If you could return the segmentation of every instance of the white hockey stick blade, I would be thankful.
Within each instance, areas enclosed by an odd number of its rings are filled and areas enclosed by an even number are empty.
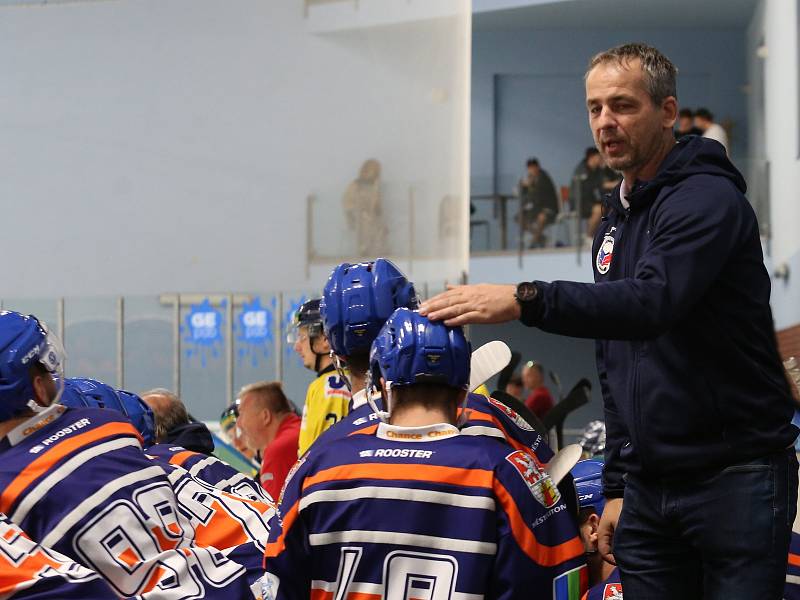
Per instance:
[[[469,387],[470,393],[489,379],[504,369],[509,363],[511,359],[511,352],[506,343],[496,340],[487,343],[474,351],[471,356],[471,370]]]
[[[576,444],[572,444],[565,447],[558,452],[550,461],[545,468],[551,479],[556,485],[568,474],[581,458],[582,454],[582,449],[580,445]]]

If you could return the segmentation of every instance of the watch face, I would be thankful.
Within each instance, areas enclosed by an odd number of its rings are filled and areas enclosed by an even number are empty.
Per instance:
[[[517,286],[517,290],[516,295],[520,302],[525,302],[530,301],[534,299],[537,293],[535,285],[531,282],[522,282]]]

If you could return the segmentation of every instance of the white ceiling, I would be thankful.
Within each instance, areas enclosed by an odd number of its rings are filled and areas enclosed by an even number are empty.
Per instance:
[[[734,29],[745,28],[751,19],[758,0],[552,0],[548,2],[533,0],[531,5],[514,9],[477,12],[473,15],[473,30],[531,29],[614,28],[647,28],[672,29],[677,28],[714,29]]]

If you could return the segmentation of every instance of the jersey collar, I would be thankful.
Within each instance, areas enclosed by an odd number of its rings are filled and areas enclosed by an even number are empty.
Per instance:
[[[392,441],[413,442],[425,442],[436,441],[453,437],[459,435],[459,430],[454,426],[448,423],[440,423],[428,426],[414,427],[403,427],[381,422],[378,426],[375,436],[381,439]]]
[[[363,389],[353,394],[351,399],[352,403],[352,411],[368,403],[366,393],[366,389]],[[381,400],[382,398],[380,392],[375,391],[372,395],[372,400]]]
[[[15,446],[37,431],[48,425],[57,419],[66,409],[64,405],[56,404],[45,409],[8,432],[7,437],[10,445]]]

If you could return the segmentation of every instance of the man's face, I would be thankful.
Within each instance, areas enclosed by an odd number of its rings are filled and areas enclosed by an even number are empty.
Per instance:
[[[709,121],[703,117],[698,116],[694,118],[694,125],[702,131],[706,131],[710,125],[710,121]]]
[[[679,117],[679,123],[678,130],[681,132],[688,132],[692,128],[693,124],[692,117],[687,116]]]
[[[593,154],[588,157],[587,162],[588,169],[595,170],[601,166],[602,159],[600,154]]]
[[[527,168],[528,175],[532,178],[536,178],[539,176],[540,172],[540,167],[537,165],[528,165]]]
[[[522,375],[523,383],[528,390],[533,390],[543,386],[543,379],[540,370],[538,366],[526,366],[523,370]]]
[[[330,353],[330,347],[324,334],[316,335],[313,340],[308,336],[308,326],[301,326],[298,330],[298,336],[293,347],[294,351],[299,355],[304,365],[307,369],[314,370],[316,365],[317,353],[326,354]]]
[[[239,408],[239,415],[236,422],[236,426],[241,432],[245,445],[250,448],[255,449],[262,449],[268,443],[266,429],[267,424],[265,412],[269,412],[260,406],[258,400],[253,393],[247,393],[242,396]]]
[[[590,125],[596,145],[607,165],[617,171],[631,171],[648,164],[658,153],[661,147],[664,127],[672,128],[674,121],[674,98],[665,99],[661,106],[654,105],[645,87],[644,78],[639,59],[635,59],[623,65],[612,63],[601,63],[590,72],[586,80],[586,94]],[[670,108],[663,105],[669,102],[673,104]]]

